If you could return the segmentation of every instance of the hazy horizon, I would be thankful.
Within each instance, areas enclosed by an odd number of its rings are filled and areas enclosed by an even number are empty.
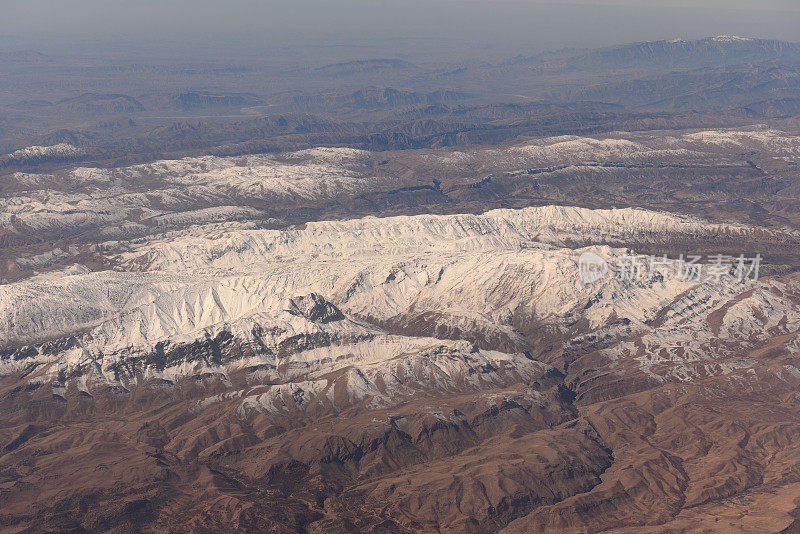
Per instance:
[[[57,3],[36,0],[27,2],[12,1],[5,9],[0,24],[3,47],[69,53],[72,45],[76,53],[103,43],[122,43],[121,51],[134,46],[158,55],[202,55],[210,51],[223,55],[258,55],[281,46],[292,47],[291,53],[302,56],[305,49],[339,47],[342,56],[401,55],[412,47],[415,54],[427,47],[431,57],[484,56],[489,57],[570,47],[594,47],[637,41],[679,38],[692,39],[723,34],[800,41],[800,4],[782,0],[724,2],[713,0],[698,3],[681,0],[664,0],[648,3],[625,0],[562,3],[505,1],[488,3],[465,0],[445,0],[432,3],[354,0],[282,2],[235,1],[224,4],[209,0],[197,2],[181,0],[162,5],[149,0],[132,5],[84,0]],[[114,54],[113,45],[102,52]]]

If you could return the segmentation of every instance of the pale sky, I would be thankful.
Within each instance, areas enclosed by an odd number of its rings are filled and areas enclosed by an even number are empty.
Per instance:
[[[293,46],[304,43],[340,44],[415,39],[421,42],[481,43],[521,50],[598,46],[635,41],[675,38],[690,38],[727,34],[800,41],[800,0],[563,0],[559,2],[537,0],[116,0],[0,0],[0,33],[34,47],[39,39],[139,39],[146,43],[154,37],[176,41],[222,41],[249,37],[270,38]]]

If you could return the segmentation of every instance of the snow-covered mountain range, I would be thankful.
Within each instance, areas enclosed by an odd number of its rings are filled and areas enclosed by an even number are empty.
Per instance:
[[[745,494],[762,500],[761,483],[790,493],[798,479],[792,449],[800,430],[793,422],[800,384],[800,287],[794,166],[800,151],[800,138],[770,128],[548,137],[502,146],[376,153],[348,148],[321,148],[275,155],[203,156],[108,168],[90,167],[15,172],[0,184],[0,406],[9,422],[0,428],[0,457],[14,467],[0,471],[0,507],[12,502],[23,515],[33,499],[42,510],[73,508],[72,494],[16,493],[21,487],[48,488],[54,471],[93,489],[122,479],[135,496],[163,492],[164,511],[207,507],[229,524],[255,509],[247,524],[286,525],[279,509],[295,510],[319,531],[353,531],[348,518],[389,517],[392,526],[444,525],[452,531],[542,531],[675,521],[712,501]],[[183,520],[161,513],[151,523],[174,526]],[[691,255],[705,276],[684,276]],[[735,263],[739,253],[750,259],[746,272]],[[70,453],[55,471],[46,461]]]
[[[694,218],[636,209],[595,210],[551,206],[518,210],[496,210],[480,215],[428,215],[313,222],[297,229],[277,230],[202,226],[133,245],[127,252],[115,257],[116,270],[92,272],[80,265],[0,286],[0,341],[6,348],[0,369],[3,374],[18,373],[63,392],[72,380],[90,396],[93,387],[113,385],[125,389],[140,380],[158,379],[169,387],[188,377],[215,376],[229,385],[231,374],[245,374],[247,387],[259,392],[264,384],[286,384],[257,394],[241,390],[243,410],[276,410],[286,393],[301,405],[321,395],[329,402],[395,404],[415,391],[432,389],[483,389],[530,379],[550,368],[530,355],[541,343],[530,332],[577,346],[589,339],[604,340],[602,354],[612,360],[630,361],[654,379],[680,379],[698,372],[722,373],[748,364],[744,359],[729,364],[726,343],[757,343],[759,332],[794,334],[800,313],[791,296],[800,289],[796,282],[649,280],[631,282],[610,276],[586,285],[579,274],[581,253],[591,252],[613,264],[630,254],[626,249],[609,247],[605,242],[667,242],[685,235],[744,236],[758,230],[745,225],[712,223]],[[573,250],[563,243],[572,241],[597,243]]]

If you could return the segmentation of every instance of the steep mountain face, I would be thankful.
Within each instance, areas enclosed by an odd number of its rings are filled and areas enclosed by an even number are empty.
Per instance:
[[[235,223],[202,226],[134,242],[112,258],[115,270],[94,272],[78,265],[0,286],[0,328],[2,345],[0,406],[7,415],[1,433],[3,523],[39,530],[49,528],[195,530],[233,524],[242,529],[326,532],[361,530],[510,532],[691,524],[699,510],[723,514],[729,497],[748,499],[771,512],[747,528],[790,526],[795,505],[784,500],[800,482],[795,465],[798,426],[795,391],[800,382],[800,279],[796,275],[736,276],[735,266],[703,262],[707,275],[692,280],[678,276],[680,260],[653,261],[603,243],[674,243],[687,236],[741,239],[776,231],[637,209],[595,210],[553,206],[470,215],[428,215],[315,222],[294,229],[268,230]],[[585,279],[586,258],[610,269]],[[54,477],[72,489],[60,492],[44,480]],[[619,274],[622,265],[637,266],[632,279]],[[87,515],[75,502],[95,502]]]
[[[217,230],[210,234],[171,235],[167,240],[154,240],[116,257],[118,267],[127,270],[144,270],[144,283],[135,276],[113,272],[40,275],[30,280],[4,286],[3,342],[11,345],[57,333],[75,333],[90,325],[101,329],[86,339],[108,351],[118,339],[122,350],[132,345],[149,346],[181,332],[186,326],[209,327],[222,321],[277,309],[318,324],[314,317],[338,317],[341,312],[327,305],[324,296],[343,295],[352,312],[387,322],[412,304],[422,315],[428,311],[420,304],[429,300],[448,307],[447,295],[461,287],[480,287],[478,280],[464,280],[465,273],[481,278],[499,270],[513,272],[521,262],[530,264],[532,272],[518,274],[520,287],[526,283],[539,292],[539,320],[566,313],[574,306],[584,305],[578,278],[576,252],[554,249],[544,243],[571,241],[669,241],[680,234],[745,236],[757,230],[737,225],[714,225],[697,220],[632,209],[598,211],[573,208],[530,208],[521,212],[493,211],[481,216],[424,216],[333,222],[308,223],[303,230]],[[565,273],[567,285],[550,288],[537,279],[550,279],[556,273]],[[565,296],[568,286],[574,295],[561,304],[556,295]],[[506,313],[518,313],[517,306],[508,301]],[[141,314],[159,319],[155,329],[149,319],[142,321]],[[234,278],[219,286],[220,273]],[[72,314],[70,302],[79,303],[79,313]],[[443,269],[454,264],[451,279]],[[274,280],[284,280],[288,287],[275,286]],[[614,250],[596,250],[600,253],[618,255]],[[491,262],[484,252],[498,253]],[[675,286],[672,291],[683,292],[683,286]],[[601,305],[586,313],[599,313]],[[182,287],[188,296],[179,297]],[[26,318],[36,314],[36,322]],[[502,251],[514,252],[509,258]],[[463,317],[469,323],[470,312]]]
[[[33,146],[15,151],[0,158],[0,165],[4,166],[23,165],[34,165],[51,162],[67,162],[79,159],[86,154],[86,150],[80,148],[68,143],[57,143],[52,145],[42,146]]]

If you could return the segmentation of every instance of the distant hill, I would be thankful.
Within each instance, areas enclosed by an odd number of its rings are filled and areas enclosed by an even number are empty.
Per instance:
[[[219,94],[203,92],[190,91],[176,95],[176,100],[181,108],[188,111],[191,110],[221,108],[240,108],[244,106],[250,106],[262,104],[264,101],[259,97],[251,93],[228,93]]]
[[[57,102],[52,106],[60,110],[81,113],[131,113],[144,111],[145,107],[136,99],[130,96],[122,94],[85,93],[77,97],[66,99]]]
[[[24,100],[17,103],[14,107],[18,109],[29,110],[40,112],[55,113],[70,115],[96,115],[130,113],[145,111],[145,106],[136,98],[123,94],[86,92],[77,96],[52,102],[45,100]]]
[[[526,58],[517,58],[516,62],[530,64],[541,70],[560,71],[602,71],[610,69],[642,69],[664,71],[690,69],[757,62],[772,61],[800,62],[800,43],[790,43],[774,40],[766,40],[732,36],[719,36],[696,40],[666,40],[635,43],[595,49],[568,49],[556,52],[550,52]]]
[[[365,72],[416,68],[414,64],[406,61],[395,59],[370,59],[368,60],[360,60],[336,63],[317,68],[316,71],[332,75],[343,75],[363,73]]]
[[[369,86],[350,92],[288,95],[280,99],[282,104],[290,106],[299,110],[312,109],[334,110],[344,108],[351,110],[370,110],[385,109],[422,104],[427,105],[448,105],[468,99],[472,95],[452,90],[441,90],[430,92],[421,92],[385,87]]]

